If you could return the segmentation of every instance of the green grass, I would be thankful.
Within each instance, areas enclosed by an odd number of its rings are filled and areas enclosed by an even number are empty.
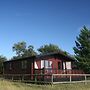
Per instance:
[[[61,84],[50,86],[52,85],[42,85],[28,84],[16,82],[12,82],[4,80],[2,80],[4,81],[0,80],[0,90],[90,90],[90,83],[84,84],[85,83],[71,84]]]

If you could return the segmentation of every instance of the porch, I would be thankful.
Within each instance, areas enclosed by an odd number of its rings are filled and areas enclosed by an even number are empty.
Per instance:
[[[75,74],[73,75],[78,74],[83,74],[85,73],[81,70],[63,70],[53,69],[53,70],[49,68],[50,69],[36,69],[35,68],[34,73],[36,76],[35,78],[38,80],[43,81],[51,81],[52,77],[52,75],[55,75],[53,74],[58,75],[60,76],[55,76],[54,79],[55,81],[59,81],[57,80],[61,81],[65,80],[69,80],[70,76],[67,75],[70,74]],[[74,76],[71,78],[78,80],[76,79],[80,79],[83,77],[79,76]],[[66,76],[61,76],[64,75]]]
[[[32,83],[45,84],[45,83],[48,84],[52,84],[67,83],[72,83],[85,82],[85,83],[90,82],[90,74],[53,74],[49,75],[41,74],[43,75],[39,74],[35,74],[37,75],[33,74],[34,75],[29,74],[22,74],[24,75],[20,74],[15,74],[17,75],[13,74],[7,74],[3,75],[3,78],[10,77],[6,79],[9,79],[10,81],[10,79],[14,81],[18,81],[22,82],[20,81],[30,83],[31,82]],[[33,79],[29,78],[32,77],[33,77]]]
[[[83,74],[85,73],[81,70],[75,70],[69,69],[65,70],[53,69],[47,68],[49,69],[44,68],[42,69],[34,69],[34,74],[49,74],[47,75],[56,74]]]

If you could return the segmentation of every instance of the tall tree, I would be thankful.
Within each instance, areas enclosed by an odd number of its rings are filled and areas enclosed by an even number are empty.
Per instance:
[[[45,54],[53,52],[57,52],[62,51],[57,45],[51,44],[47,44],[42,46],[38,49],[37,49],[40,53],[41,54]],[[65,54],[67,53],[65,52],[64,52]]]
[[[73,49],[77,59],[79,62],[78,64],[79,68],[83,69],[86,73],[90,73],[90,30],[85,26],[84,26],[81,31],[78,37],[76,37],[76,42],[75,40],[76,45]]]
[[[28,56],[33,56],[38,54],[34,51],[34,47],[31,45],[29,45],[27,49],[25,49],[23,56],[22,54],[23,57]]]
[[[0,74],[4,73],[3,72],[3,62],[7,60],[7,58],[1,55],[0,56]]]
[[[15,51],[17,56],[20,57],[23,55],[26,49],[26,42],[22,41],[22,42],[15,43],[12,48],[13,50],[14,51]]]
[[[29,45],[27,48],[26,42],[22,41],[22,42],[15,43],[12,48],[15,53],[16,51],[16,54],[17,56],[12,57],[16,59],[17,58],[18,58],[30,56],[36,55],[36,51],[35,53],[34,48],[32,45]]]

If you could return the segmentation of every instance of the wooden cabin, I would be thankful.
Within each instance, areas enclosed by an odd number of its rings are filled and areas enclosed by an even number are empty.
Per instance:
[[[64,55],[62,52],[54,52],[56,53],[51,53],[43,55],[40,55],[28,57],[15,60],[12,60],[4,62],[3,66],[4,64],[4,68],[3,71],[4,75],[10,74],[8,75],[12,74],[16,75],[19,74],[23,75],[24,74],[31,74],[29,75],[38,74],[50,75],[53,74],[81,74],[85,73],[81,70],[78,70],[77,67],[76,62],[78,61],[74,59],[69,56]],[[35,77],[31,76],[30,79],[32,78],[32,79]]]

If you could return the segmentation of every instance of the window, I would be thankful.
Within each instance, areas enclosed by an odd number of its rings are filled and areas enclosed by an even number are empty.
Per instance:
[[[51,68],[52,68],[52,61],[48,61],[48,67]]]
[[[65,71],[66,67],[66,62],[63,62],[63,68]]]
[[[52,67],[52,61],[48,61],[48,67]]]
[[[66,69],[71,69],[71,62],[66,62]]]
[[[67,61],[68,62],[63,62],[63,69],[71,69],[71,62]]]
[[[27,67],[27,61],[23,61],[21,62],[22,66],[22,69],[26,69]]]
[[[34,68],[37,69],[38,69],[38,66],[36,60],[34,63]]]
[[[48,62],[49,61],[45,60],[45,68],[48,68]]]
[[[41,68],[52,68],[52,61],[45,60],[41,60]]]
[[[44,60],[41,60],[41,69],[44,68]]]
[[[58,62],[58,69],[61,69],[61,64],[62,63]]]

